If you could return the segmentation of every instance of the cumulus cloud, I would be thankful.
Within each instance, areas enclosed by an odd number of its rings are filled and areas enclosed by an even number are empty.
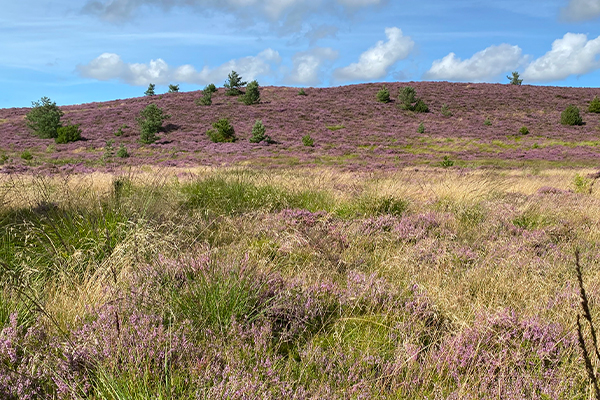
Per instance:
[[[148,63],[125,63],[118,54],[110,53],[104,53],[87,64],[77,66],[78,73],[83,77],[105,81],[110,80],[117,80],[132,85],[145,86],[151,83],[166,85],[173,82],[198,84],[199,85],[224,81],[232,70],[238,72],[245,80],[250,81],[260,76],[272,74],[271,64],[280,63],[281,59],[277,50],[267,49],[256,55],[229,61],[215,68],[205,66],[199,71],[191,65],[185,65],[171,68],[163,59],[152,60]]]
[[[385,33],[388,39],[387,43],[383,41],[378,41],[377,44],[361,54],[358,62],[349,65],[345,67],[334,70],[334,78],[339,81],[344,81],[373,80],[382,78],[386,76],[390,67],[394,65],[397,61],[407,58],[414,47],[414,42],[409,36],[403,36],[402,32],[399,28],[394,27],[385,29]]]
[[[387,0],[88,0],[83,8],[83,12],[97,16],[105,20],[116,22],[127,20],[134,17],[137,10],[143,6],[157,6],[167,10],[173,7],[192,7],[205,12],[212,12],[216,11],[228,13],[244,18],[250,18],[249,15],[274,21],[285,18],[286,23],[300,21],[301,17],[309,13],[316,13],[342,11],[350,11],[354,9],[382,4]]]
[[[570,0],[567,6],[561,9],[561,18],[565,20],[570,22],[574,22],[590,20],[600,17],[600,0]]]
[[[316,48],[305,52],[296,53],[293,57],[293,68],[291,73],[286,79],[287,83],[307,85],[315,85],[321,83],[322,68],[325,63],[335,60],[338,56],[338,52],[333,50],[330,48]]]
[[[432,67],[424,74],[424,79],[459,81],[484,81],[492,79],[499,75],[515,69],[526,60],[522,55],[522,50],[517,46],[512,46],[508,44],[502,44],[498,46],[491,46],[475,54],[470,59],[462,60],[454,53],[450,53],[440,60],[436,60],[432,63]]]
[[[543,56],[533,61],[525,70],[522,75],[525,80],[537,82],[546,82],[560,80],[564,79],[571,75],[582,75],[600,68],[600,36],[592,40],[588,40],[586,34],[581,34],[567,33],[560,39],[555,40],[552,44],[552,49]]]

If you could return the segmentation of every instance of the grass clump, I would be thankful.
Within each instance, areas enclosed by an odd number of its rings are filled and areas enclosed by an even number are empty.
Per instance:
[[[448,156],[446,155],[440,163],[440,166],[443,168],[448,168],[454,166],[455,162]]]
[[[158,138],[156,134],[163,129],[162,125],[164,120],[169,119],[171,115],[165,114],[163,110],[154,104],[150,104],[142,110],[136,120],[140,128],[140,142],[146,144],[154,143]]]
[[[600,98],[599,100],[598,96],[595,96],[593,100],[589,103],[588,110],[588,112],[596,113],[600,113]]]
[[[579,174],[576,174],[572,182],[574,188],[576,193],[584,193],[588,194],[591,193],[593,181]]]
[[[222,118],[212,124],[213,128],[206,132],[211,141],[215,143],[231,142],[235,142],[237,139],[235,135],[235,131],[233,126],[229,122],[228,118]]]
[[[314,141],[312,137],[308,134],[302,137],[302,144],[307,147],[313,147],[314,145]]]
[[[388,89],[384,86],[377,92],[376,97],[377,101],[380,102],[384,103],[388,103],[391,101],[390,97],[390,93]]]
[[[569,105],[561,114],[561,124],[565,125],[576,126],[580,126],[584,124],[579,111],[578,107],[573,105]]]
[[[54,141],[58,144],[63,144],[80,140],[82,139],[81,135],[82,131],[79,127],[79,124],[71,124],[59,127],[57,130],[57,136]]]
[[[37,136],[45,139],[52,138],[56,138],[58,134],[58,129],[61,125],[60,120],[64,113],[59,109],[55,102],[53,102],[47,97],[43,97],[38,101],[32,103],[32,109],[26,114],[25,118],[28,128]]]
[[[335,131],[340,130],[345,128],[343,124],[337,124],[339,125],[335,125],[327,126],[326,128],[331,131]]]
[[[33,159],[33,155],[30,150],[26,149],[20,153],[20,158],[24,160],[29,161]]]

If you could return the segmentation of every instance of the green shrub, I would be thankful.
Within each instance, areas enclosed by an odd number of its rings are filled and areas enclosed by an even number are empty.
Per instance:
[[[576,193],[590,193],[591,191],[592,181],[589,179],[579,174],[576,174],[573,180],[573,184]]]
[[[376,97],[377,101],[380,102],[384,103],[388,103],[391,101],[390,97],[390,93],[388,89],[385,86],[377,92]]]
[[[124,129],[128,129],[129,128],[128,125],[124,124],[123,123],[114,134],[115,136],[119,137],[124,135]]]
[[[233,70],[228,76],[228,78],[223,86],[227,89],[225,93],[228,96],[238,96],[244,93],[240,88],[246,85],[248,83],[241,80],[243,79]]]
[[[57,136],[54,141],[58,144],[62,144],[76,141],[81,140],[81,135],[82,131],[80,130],[78,125],[69,124],[69,125],[59,127],[57,130]]]
[[[596,113],[600,113],[600,100],[596,95],[593,100],[590,103],[588,109],[589,112]]]
[[[136,118],[136,120],[140,128],[140,141],[145,144],[154,143],[157,139],[156,135],[162,128],[163,121],[171,117],[170,115],[164,114],[162,109],[154,104],[150,104],[145,109],[140,112],[140,116]]]
[[[20,157],[25,160],[32,160],[33,158],[33,156],[31,152],[27,149],[22,152],[21,151]]]
[[[196,105],[210,106],[212,103],[212,94],[213,92],[204,90],[206,91],[203,91],[203,96],[200,98],[195,100]]]
[[[208,92],[213,93],[217,92],[217,88],[216,87],[213,83],[206,85],[202,92],[204,93]]]
[[[403,88],[399,93],[398,98],[400,108],[406,110],[412,110],[414,104],[417,100],[416,96],[416,92],[414,88],[409,86]]]
[[[130,156],[127,149],[124,145],[125,144],[121,144],[117,152],[117,156],[120,158],[127,158]]]
[[[114,155],[114,148],[113,143],[114,145],[114,140],[109,140],[105,142],[103,158],[102,156],[103,161],[108,161],[112,159]]]
[[[1,155],[0,156],[0,165],[4,165],[9,159],[9,156],[7,154],[3,154]]]
[[[491,126],[492,124],[491,120],[488,118],[486,118],[484,122],[484,125],[487,126]]]
[[[247,105],[251,105],[259,103],[260,99],[259,85],[257,81],[254,80],[246,86],[246,90],[245,94],[241,98],[242,102]]]
[[[56,138],[58,134],[57,130],[60,126],[60,120],[63,115],[63,113],[58,107],[55,102],[53,102],[47,97],[42,97],[40,101],[32,102],[32,109],[26,114],[25,118],[28,128],[32,130],[35,135],[41,138]]]
[[[417,129],[417,133],[421,134],[425,133],[425,128],[423,123],[420,123]]]
[[[427,105],[420,99],[418,99],[416,103],[413,107],[413,111],[416,112],[421,113],[425,113],[429,112],[429,109]]]
[[[266,130],[261,120],[256,120],[256,121],[252,129],[252,137],[248,140],[252,143],[259,143],[263,141],[264,141],[269,144],[275,142],[267,135],[265,135]]]
[[[307,96],[307,94],[303,88],[300,88],[297,94],[297,95],[306,96]]]
[[[506,77],[510,80],[509,84],[514,85],[521,85],[523,80],[518,78],[520,77],[520,76],[518,72],[514,71],[513,73],[512,71],[512,76],[508,76]]]
[[[144,93],[145,96],[154,96],[155,94],[155,84],[151,83],[150,83],[147,89]]]
[[[519,130],[519,132],[521,135],[525,135],[529,134],[529,130],[528,129],[526,126],[522,126]]]
[[[452,112],[449,110],[449,106],[448,105],[444,103],[442,106],[441,110],[441,114],[446,117],[452,116]]]
[[[179,92],[179,86],[178,84],[174,85],[173,84],[169,84],[168,91],[170,93],[175,93]]]
[[[440,162],[440,166],[444,168],[446,168],[454,166],[454,161],[449,158],[449,156],[444,156],[443,160]]]
[[[235,136],[235,131],[233,127],[229,122],[227,118],[221,118],[216,122],[212,124],[214,129],[211,129],[206,132],[211,141],[216,143],[227,142],[234,142],[238,139]]]
[[[561,124],[566,125],[583,125],[583,121],[580,115],[578,107],[570,105],[561,113]]]
[[[314,145],[314,141],[311,137],[311,136],[307,134],[308,135],[306,135],[302,137],[302,141],[303,145],[309,147],[313,147]]]

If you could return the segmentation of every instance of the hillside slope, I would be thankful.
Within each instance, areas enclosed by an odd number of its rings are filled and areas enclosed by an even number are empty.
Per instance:
[[[516,166],[530,164],[583,166],[596,165],[600,154],[600,114],[587,113],[587,105],[600,91],[596,88],[572,88],[436,82],[412,82],[408,83],[386,83],[394,100],[400,88],[411,85],[430,108],[429,114],[399,110],[396,100],[386,104],[377,102],[375,96],[383,84],[365,84],[328,88],[306,88],[307,96],[299,96],[295,87],[262,87],[260,105],[246,106],[233,97],[226,97],[222,88],[214,94],[212,106],[198,106],[193,101],[201,96],[200,92],[177,93],[61,107],[65,114],[62,120],[80,125],[85,140],[56,146],[52,139],[39,139],[28,132],[23,118],[29,109],[0,109],[0,154],[3,158],[5,171],[63,166],[83,168],[103,168],[119,165],[157,164],[162,165],[222,165],[245,164],[278,166],[282,165],[315,164],[338,165],[351,169],[391,168],[423,164],[437,164],[446,155],[458,165],[476,166],[483,165]],[[166,129],[155,144],[143,145],[138,142],[139,132],[135,119],[143,108],[153,102],[173,117],[165,122]],[[212,123],[226,116],[235,128],[238,142],[224,144],[211,143],[206,134]],[[248,141],[253,123],[260,118],[277,144],[252,144]],[[560,125],[560,114],[570,103],[580,107],[585,125],[576,127]],[[132,156],[126,159],[104,157],[106,143],[110,139],[115,149],[124,144]],[[308,134],[315,140],[315,147],[303,147],[301,138]],[[440,111],[443,104],[448,104],[452,116],[444,117]],[[19,156],[26,149],[35,157],[25,162]],[[117,137],[113,134],[124,124],[124,136]],[[518,134],[522,125],[529,129],[529,135]],[[424,124],[425,134],[416,133],[420,123]],[[492,125],[483,124],[488,118]]]

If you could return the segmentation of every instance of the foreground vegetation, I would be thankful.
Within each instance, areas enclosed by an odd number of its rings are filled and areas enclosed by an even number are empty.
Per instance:
[[[383,175],[343,173],[327,169],[268,172],[249,170],[145,170],[119,175],[101,174],[43,177],[6,175],[2,179],[0,229],[0,397],[8,399],[44,398],[131,399],[159,398],[254,399],[489,398],[588,399],[591,393],[577,344],[578,285],[574,267],[574,250],[579,249],[593,314],[597,308],[600,198],[588,171],[462,171],[445,169],[405,170]]]

